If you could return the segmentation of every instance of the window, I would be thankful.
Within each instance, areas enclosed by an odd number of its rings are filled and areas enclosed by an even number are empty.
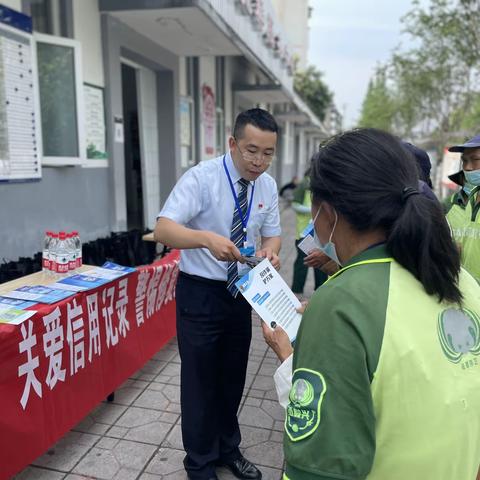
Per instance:
[[[38,32],[48,34],[54,34],[53,21],[53,5],[51,0],[28,0],[23,2],[24,6],[23,10],[32,17],[33,29]]]
[[[82,81],[80,54],[80,43],[72,40],[40,34],[35,34],[37,49],[40,101],[43,148],[43,165],[70,165],[81,164],[85,156],[85,146],[83,122],[84,116]]]
[[[72,0],[22,0],[22,11],[32,17],[33,27],[34,31],[40,33],[73,38],[73,11]]]

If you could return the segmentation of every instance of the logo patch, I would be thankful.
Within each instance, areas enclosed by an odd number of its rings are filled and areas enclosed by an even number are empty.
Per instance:
[[[437,330],[440,342],[443,352],[449,361],[455,363],[459,363],[464,355],[471,354],[476,355],[480,355],[480,321],[477,315],[472,311],[465,309],[462,310],[451,308],[442,312],[438,317]]]
[[[315,371],[307,369],[297,369],[294,373],[292,380],[292,387],[290,391],[285,423],[285,429],[290,439],[295,442],[306,438],[314,433],[318,427],[320,422],[320,414],[323,398],[327,389],[325,381],[322,375]]]

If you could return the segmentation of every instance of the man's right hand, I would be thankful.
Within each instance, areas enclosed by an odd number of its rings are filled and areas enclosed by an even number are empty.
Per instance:
[[[239,250],[231,240],[225,237],[212,232],[206,232],[206,238],[205,245],[211,253],[217,260],[222,261],[238,261],[244,264],[244,259],[241,254]]]

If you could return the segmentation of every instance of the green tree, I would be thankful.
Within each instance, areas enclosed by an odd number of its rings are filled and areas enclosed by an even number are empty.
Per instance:
[[[389,89],[387,82],[386,67],[377,67],[374,77],[370,80],[365,98],[362,105],[361,117],[359,121],[359,126],[364,127],[372,127],[392,132],[394,128],[395,108],[395,103],[392,92]]]
[[[307,104],[310,108],[321,121],[323,121],[329,106],[331,105],[333,99],[333,95],[322,79],[323,74],[315,66],[310,66],[304,71],[296,72],[294,80],[294,89]]]
[[[404,34],[411,38],[409,49],[397,48],[386,68],[388,90],[395,112],[390,124],[390,130],[401,136],[428,138],[437,145],[438,158],[442,159],[443,147],[457,135],[459,131],[478,120],[478,111],[475,107],[480,89],[480,31],[478,20],[480,9],[480,0],[433,0],[426,6],[414,0],[411,11],[403,18]]]

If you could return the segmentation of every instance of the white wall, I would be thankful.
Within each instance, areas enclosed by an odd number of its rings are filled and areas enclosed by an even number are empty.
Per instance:
[[[15,10],[21,12],[21,0],[2,0],[2,4],[7,7]]]
[[[73,0],[74,18],[74,38],[82,43],[82,60],[83,76],[84,82],[93,84],[101,87],[105,86],[102,53],[102,48],[100,18],[97,0]]]
[[[225,104],[224,108],[225,128],[225,132],[228,136],[232,134],[234,122],[233,99],[232,84],[234,80],[233,77],[233,67],[232,63],[233,57],[225,57]],[[228,145],[227,141],[225,145]]]
[[[290,53],[298,56],[299,60],[298,66],[300,70],[304,70],[307,65],[307,59],[309,43],[308,14],[308,0],[272,0],[278,19],[282,25],[288,37],[290,44]]]
[[[185,57],[179,57],[179,70],[178,81],[179,95],[184,96],[188,95],[187,94],[186,69],[187,71],[186,64],[187,58]]]

